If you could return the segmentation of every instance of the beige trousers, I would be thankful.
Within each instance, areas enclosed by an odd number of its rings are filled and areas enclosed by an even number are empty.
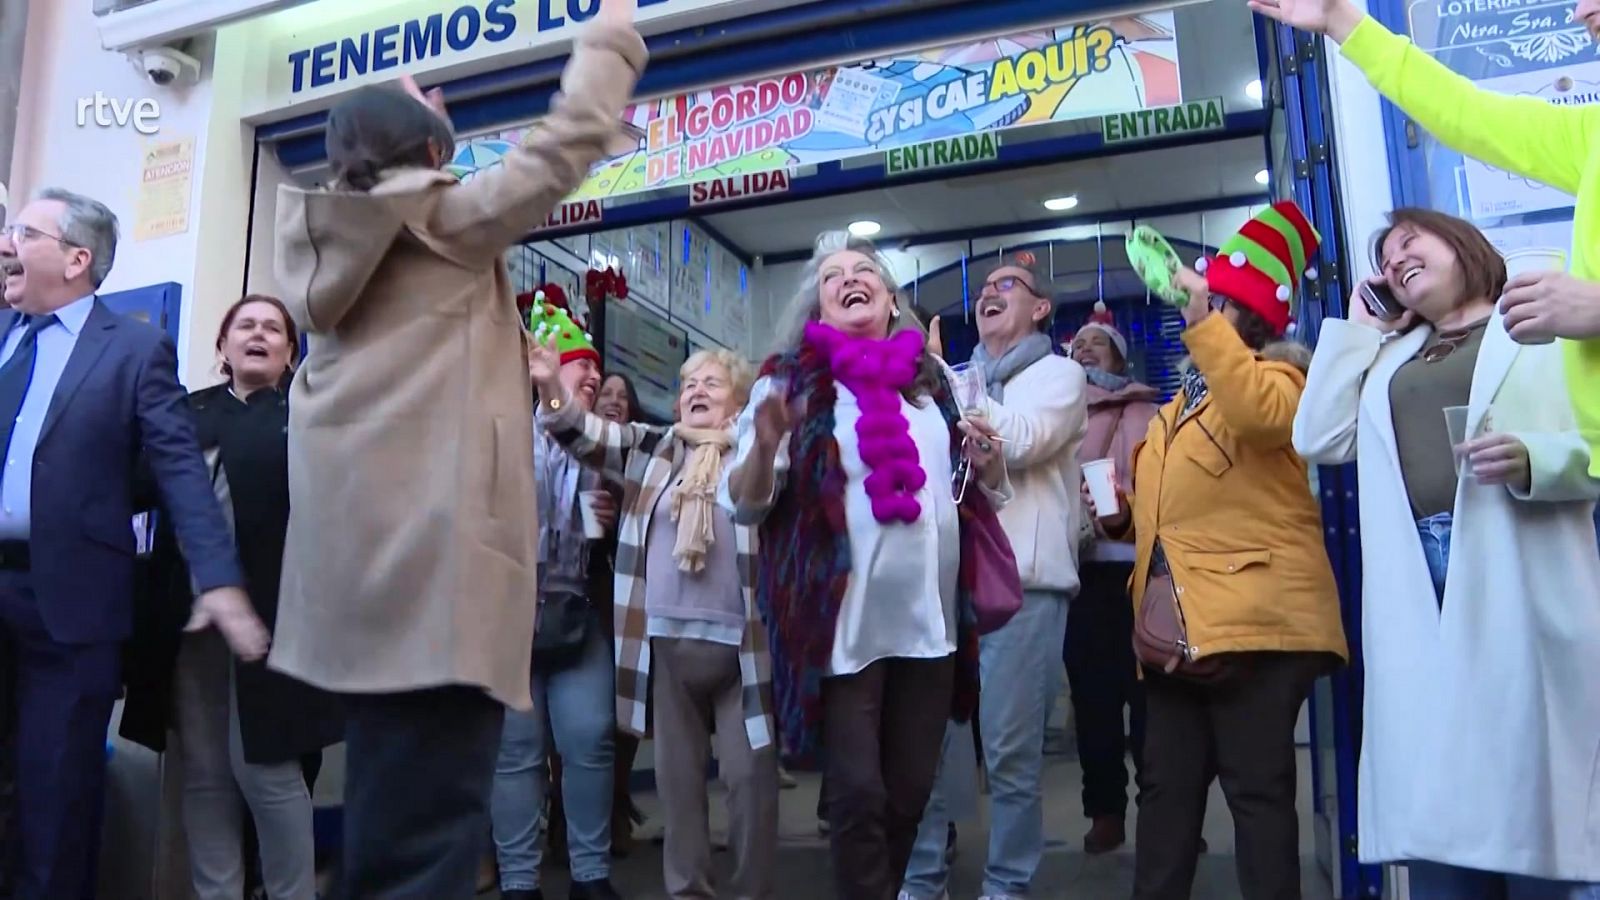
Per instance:
[[[700,640],[656,639],[652,641],[652,708],[657,788],[665,819],[664,881],[672,900],[713,900],[719,896],[741,900],[772,900],[778,827],[778,766],[775,746],[752,750],[745,730],[738,648]],[[712,889],[707,776],[713,730],[720,776],[727,788],[729,843],[734,863],[731,882],[720,894]]]

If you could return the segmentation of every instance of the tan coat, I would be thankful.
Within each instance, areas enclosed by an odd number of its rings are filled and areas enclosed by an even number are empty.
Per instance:
[[[450,685],[480,686],[515,709],[531,708],[529,672],[536,608],[537,517],[534,492],[532,394],[526,367],[526,347],[502,253],[530,232],[582,180],[614,134],[647,54],[636,32],[591,24],[580,38],[562,80],[563,94],[521,147],[464,185],[444,172],[420,169],[389,171],[370,194],[280,189],[276,269],[282,297],[311,342],[308,357],[293,379],[289,442],[291,513],[272,667],[319,687],[350,693],[392,693]]]
[[[1176,584],[1189,639],[1198,656],[1247,651],[1327,651],[1348,659],[1335,581],[1324,543],[1320,508],[1310,486],[1307,464],[1292,447],[1292,428],[1305,384],[1304,359],[1304,349],[1288,344],[1272,345],[1258,357],[1219,314],[1184,331],[1183,339],[1210,388],[1196,410],[1183,417],[1184,394],[1180,391],[1149,424],[1147,440],[1133,451],[1132,509],[1137,562],[1131,587],[1136,614],[1158,535]]]

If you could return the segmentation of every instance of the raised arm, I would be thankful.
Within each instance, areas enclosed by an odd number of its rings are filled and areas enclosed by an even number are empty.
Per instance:
[[[1220,313],[1212,313],[1185,331],[1182,336],[1194,363],[1206,378],[1212,403],[1241,441],[1261,447],[1283,446],[1291,442],[1294,422],[1304,385],[1303,375],[1290,364],[1259,360]]]
[[[758,524],[771,508],[784,484],[789,465],[789,432],[792,422],[784,398],[774,393],[771,377],[762,377],[753,387],[749,401],[737,420],[735,428],[735,456],[719,488],[720,501],[732,514],[737,523],[747,525]]]
[[[541,388],[541,423],[551,437],[584,465],[597,471],[604,479],[619,483],[625,481],[627,464],[633,452],[647,441],[665,439],[667,428],[637,423],[617,423],[583,409],[567,400],[562,400],[558,409],[553,409]]]
[[[1600,110],[1593,106],[1555,105],[1534,97],[1513,97],[1480,88],[1395,34],[1346,0],[1248,0],[1251,8],[1273,19],[1306,30],[1325,34],[1341,45],[1342,54],[1363,72],[1375,88],[1411,118],[1449,147],[1488,164],[1549,185],[1570,194],[1576,193],[1595,129],[1600,123]]]
[[[431,236],[447,243],[460,255],[495,257],[543,222],[562,199],[577,189],[620,132],[622,112],[645,65],[648,52],[632,24],[634,0],[602,0],[600,14],[580,32],[549,112],[533,126],[520,145],[505,155],[500,164],[479,172],[469,181],[446,192],[428,222]]]

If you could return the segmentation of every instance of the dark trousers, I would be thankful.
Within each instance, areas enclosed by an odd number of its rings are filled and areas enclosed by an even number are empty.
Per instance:
[[[347,767],[345,789],[343,859],[336,896],[345,900],[465,900],[475,895],[480,862],[487,849],[488,805],[505,708],[481,690],[467,687],[451,687],[396,694],[349,697],[346,736]]]
[[[1063,654],[1073,707],[1077,749],[1082,767],[1084,812],[1089,818],[1125,817],[1128,803],[1128,754],[1131,746],[1136,786],[1145,736],[1145,704],[1132,646],[1133,610],[1127,587],[1133,563],[1088,563],[1080,569],[1082,588],[1070,606]]]
[[[937,771],[945,728],[950,716],[954,687],[954,657],[938,659],[889,659],[876,661],[857,674],[826,678],[823,683],[823,738],[826,758],[823,784],[838,900],[896,900]]]
[[[56,642],[47,632],[26,573],[0,572],[0,630],[15,660],[15,755],[18,858],[14,896],[22,900],[58,900],[93,896],[101,822],[108,724],[120,689],[121,647],[116,643],[69,645]]]
[[[1147,732],[1143,763],[1143,796],[1137,827],[1134,900],[1188,900],[1197,864],[1208,787],[1214,771],[1234,818],[1238,874],[1243,900],[1298,900],[1301,895],[1294,730],[1300,710],[1316,679],[1332,669],[1333,658],[1326,653],[1236,653],[1234,670],[1222,684],[1200,685],[1146,671]]]

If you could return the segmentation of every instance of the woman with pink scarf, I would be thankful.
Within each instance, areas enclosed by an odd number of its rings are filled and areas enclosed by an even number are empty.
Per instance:
[[[1124,844],[1128,778],[1125,762],[1131,740],[1137,774],[1145,722],[1132,645],[1133,611],[1127,592],[1135,558],[1133,544],[1108,538],[1098,531],[1085,543],[1080,555],[1080,592],[1070,606],[1064,654],[1074,711],[1077,746],[1083,770],[1083,804],[1092,825],[1084,840],[1085,853],[1108,853]],[[1129,477],[1132,450],[1144,437],[1161,400],[1159,392],[1127,375],[1127,340],[1113,325],[1094,320],[1082,327],[1072,341],[1072,357],[1086,370],[1089,430],[1079,452],[1079,462],[1110,458],[1120,479]],[[1124,707],[1131,707],[1130,729],[1124,727]]]

